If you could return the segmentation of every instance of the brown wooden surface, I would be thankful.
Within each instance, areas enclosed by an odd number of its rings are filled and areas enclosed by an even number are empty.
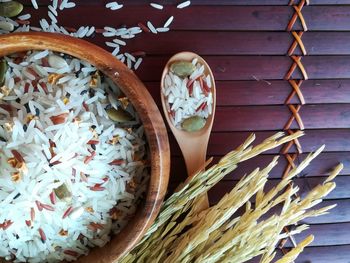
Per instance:
[[[215,156],[214,161],[240,143],[251,132],[256,131],[258,141],[282,129],[290,115],[288,108],[282,105],[292,89],[283,78],[293,61],[285,55],[293,40],[290,33],[285,32],[286,26],[294,11],[292,7],[287,6],[289,0],[194,0],[191,7],[179,11],[175,7],[179,1],[173,0],[161,1],[167,5],[163,11],[152,9],[147,0],[128,0],[123,9],[115,12],[103,8],[108,1],[78,0],[78,8],[61,12],[59,20],[62,25],[77,27],[81,25],[93,25],[100,29],[107,25],[117,27],[123,24],[132,26],[139,22],[145,23],[150,19],[154,25],[162,25],[170,15],[174,15],[175,19],[170,33],[153,35],[144,33],[129,42],[125,51],[131,52],[141,50],[147,53],[144,62],[136,73],[144,82],[160,107],[159,82],[162,69],[166,62],[174,53],[185,50],[193,51],[203,56],[209,63],[217,80],[217,115],[208,151]],[[316,183],[325,176],[326,172],[340,161],[346,166],[337,180],[339,188],[326,199],[323,205],[338,204],[328,215],[307,220],[312,225],[309,231],[297,237],[298,242],[308,233],[315,233],[315,240],[303,253],[296,262],[334,263],[350,263],[350,242],[349,236],[350,208],[350,178],[350,133],[350,0],[311,0],[310,5],[303,8],[303,13],[309,29],[302,37],[308,55],[302,59],[310,79],[304,82],[300,87],[307,103],[302,108],[300,114],[306,128],[306,136],[300,139],[304,152],[296,162],[303,160],[307,153],[315,149],[323,143],[327,145],[325,151],[308,167],[297,181],[306,190],[307,183]],[[241,164],[236,171],[229,175],[217,186],[210,193],[212,205],[243,175],[257,166],[263,167],[278,153],[278,149]],[[186,178],[186,170],[178,147],[170,135],[172,157],[171,184],[172,190],[177,183]],[[279,163],[270,176],[272,185],[280,178],[286,165],[285,157],[280,157]],[[47,12],[45,8],[34,11],[26,0],[27,6],[25,11],[32,13],[34,25]],[[107,49],[103,42],[108,40],[97,34],[89,40]],[[297,69],[292,78],[301,78],[300,73]],[[293,29],[300,30],[301,26],[298,20]],[[40,0],[44,7],[50,0]],[[291,103],[299,103],[298,99],[293,98]],[[295,54],[300,54],[300,49],[296,48]],[[291,128],[298,128],[295,122]]]
[[[217,80],[268,80],[283,79],[287,71],[292,64],[292,60],[285,56],[203,56],[210,65]],[[329,79],[350,78],[350,61],[348,56],[309,56],[302,59],[303,64],[307,68],[308,75],[310,79]],[[144,80],[149,81],[154,81],[160,78],[162,70],[162,65],[166,64],[167,56],[154,56],[148,58],[140,68],[139,76]],[[292,78],[300,79],[302,76],[298,69],[292,76]]]
[[[198,1],[192,1],[191,5],[251,5],[279,5],[286,6],[289,2],[289,0],[234,0],[236,1],[228,0],[214,0],[216,1],[208,0],[202,0]],[[323,5],[346,4],[350,4],[350,0],[314,0],[310,1],[310,5]],[[75,0],[74,2],[79,4],[90,5],[100,5],[102,6],[110,1],[105,0],[101,1],[91,0]],[[147,4],[150,2],[147,0],[128,0],[127,5],[136,5]],[[176,0],[163,0],[161,3],[165,5],[174,5],[180,2]],[[44,5],[50,4],[50,0],[36,0],[39,5]],[[27,1],[22,1],[25,3]]]
[[[304,170],[303,174],[311,177],[324,176],[329,172],[330,168],[335,166],[341,161],[345,166],[340,175],[350,175],[350,155],[346,152],[325,152],[320,155]],[[250,171],[256,167],[265,167],[272,160],[275,155],[267,155],[263,154],[263,155],[247,161],[241,164],[235,171],[224,178],[224,180],[236,180],[242,177],[246,173]],[[186,177],[186,170],[182,158],[183,157],[173,156],[172,161],[172,167],[177,167],[171,170],[171,179],[172,183],[177,183],[184,180]],[[270,178],[280,178],[287,163],[284,157],[282,155],[279,159],[278,164],[270,174]],[[298,162],[304,159],[307,154],[302,154]],[[214,162],[218,161],[220,157],[214,157]]]
[[[192,50],[203,55],[285,55],[293,39],[287,32],[262,32],[228,31],[224,32],[216,31],[174,31],[161,35],[145,34],[142,41],[131,40],[128,49],[133,51],[142,50],[147,50],[147,55],[165,55],[174,54],[183,50]],[[350,55],[350,35],[346,32],[309,32],[302,37],[304,44],[308,47],[312,47],[308,51],[309,55]],[[97,34],[92,41],[97,44],[102,45],[107,41],[101,34]],[[301,54],[300,50],[297,48],[295,54]],[[162,46],[169,46],[165,50]],[[205,41],[206,45],[202,45]],[[220,49],[216,48],[220,45]],[[256,48],[259,45],[260,49]]]
[[[99,4],[85,5],[81,5],[79,9],[79,15],[76,15],[76,9],[67,9],[60,15],[60,19],[67,26],[89,25],[94,17],[93,24],[98,27],[102,27],[113,24],[116,26],[124,24],[129,25],[135,24],[135,17],[140,21],[147,21],[153,17],[157,17],[157,21],[154,20],[155,24],[163,24],[170,14],[176,15],[177,19],[173,25],[172,29],[177,30],[233,30],[259,31],[284,31],[294,11],[292,7],[284,6],[238,6],[214,5],[210,6],[204,5],[196,5],[186,9],[180,10],[173,5],[169,6],[163,13],[155,9],[146,4],[139,4],[131,5],[117,13],[118,20],[111,21],[110,16],[116,16],[116,12],[106,9],[102,3],[95,1]],[[309,30],[314,31],[331,31],[335,30],[344,31],[349,30],[350,24],[350,17],[347,15],[350,10],[350,6],[332,6],[312,6],[304,7],[303,13],[308,25]],[[43,9],[33,14],[33,21],[38,20],[48,13]],[[298,30],[302,28],[298,21],[293,29]],[[33,9],[29,7],[23,11],[30,11]]]
[[[150,95],[139,79],[123,64],[107,52],[85,41],[75,39],[70,37],[45,33],[25,33],[23,34],[15,34],[0,36],[0,56],[28,50],[39,49],[47,49],[72,55],[88,62],[94,65],[113,80],[122,90],[126,94],[137,111],[144,126],[150,149],[151,169],[151,176],[147,196],[144,204],[139,209],[138,213],[130,222],[118,235],[114,236],[108,244],[101,248],[96,248],[87,256],[79,259],[80,262],[102,263],[114,261],[133,247],[142,237],[149,226],[153,223],[165,195],[169,178],[170,160],[170,150],[165,126],[156,106]],[[116,76],[115,72],[119,72]]]
[[[302,146],[303,152],[307,153],[316,150],[320,145],[325,144],[327,152],[345,152],[350,151],[350,140],[349,142],[350,132],[348,129],[329,129],[325,130],[305,130],[306,136],[300,138],[299,140]],[[248,137],[251,132],[221,132],[219,133],[213,133],[211,137],[211,142],[208,151],[208,155],[213,156],[218,156],[223,155],[241,144],[244,139]],[[269,136],[271,136],[276,132],[272,131],[259,131],[254,133],[257,137],[256,142],[260,142]],[[170,142],[172,149],[172,154],[176,156],[182,155],[172,135],[170,135]],[[278,154],[283,147],[278,147],[265,153]],[[289,152],[296,152],[296,148],[293,146]]]
[[[245,106],[268,105],[282,105],[292,90],[289,83],[283,80],[272,80],[266,81],[262,80],[258,81],[254,80],[245,80],[241,81],[217,81],[217,86],[220,92],[217,96],[217,100],[218,106]],[[310,80],[303,83],[301,89],[307,104],[331,104],[350,103],[350,80],[346,79],[338,79],[336,80]],[[153,97],[157,103],[160,103],[159,82],[144,82]],[[299,103],[299,99],[294,96],[290,103]],[[259,96],[255,96],[251,94],[259,94]]]

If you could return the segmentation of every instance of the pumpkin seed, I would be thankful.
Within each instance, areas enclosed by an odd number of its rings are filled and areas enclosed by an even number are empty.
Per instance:
[[[122,109],[123,108],[114,109],[116,108],[111,108],[107,110],[106,111],[110,119],[116,122],[127,122],[132,120],[133,119],[132,115],[128,112]]]
[[[190,62],[184,61],[180,61],[178,62],[174,62],[170,67],[171,72],[172,72],[180,77],[186,77],[190,75],[195,71],[196,67]]]
[[[182,127],[185,131],[192,132],[198,131],[202,129],[205,125],[206,123],[206,119],[203,118],[198,116],[193,116],[186,119],[182,122]]]
[[[54,68],[59,69],[63,68],[68,67],[68,65],[65,59],[59,56],[55,55],[50,55],[48,58],[48,62],[50,66]]]
[[[0,86],[3,86],[5,81],[5,75],[8,69],[8,66],[6,61],[4,60],[0,60]]]
[[[58,187],[59,188],[54,189],[54,191],[57,197],[61,200],[63,200],[69,202],[71,199],[72,195],[70,191],[69,192],[67,185],[65,183]]]
[[[14,25],[12,23],[5,21],[0,21],[0,29],[2,30],[9,31],[13,31],[14,29]]]
[[[8,17],[12,17],[16,16],[21,13],[23,9],[23,5],[21,3],[14,1],[8,1],[10,2],[6,2],[0,3],[0,16]]]

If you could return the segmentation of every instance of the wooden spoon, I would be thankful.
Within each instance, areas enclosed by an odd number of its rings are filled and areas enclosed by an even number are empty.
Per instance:
[[[181,149],[186,165],[188,176],[192,176],[196,172],[203,167],[206,160],[207,147],[213,123],[215,113],[216,101],[216,90],[214,76],[209,66],[203,58],[196,54],[191,52],[180,52],[182,53],[175,54],[167,63],[163,71],[161,82],[161,100],[166,119]],[[211,90],[213,96],[212,113],[208,118],[205,125],[201,130],[194,132],[188,132],[177,128],[173,124],[166,107],[166,99],[162,92],[164,85],[165,78],[170,69],[169,70],[171,64],[176,61],[186,61],[190,62],[195,58],[205,67],[204,74],[210,76],[212,85]],[[200,208],[205,208],[209,207],[208,198],[206,194],[201,201]]]

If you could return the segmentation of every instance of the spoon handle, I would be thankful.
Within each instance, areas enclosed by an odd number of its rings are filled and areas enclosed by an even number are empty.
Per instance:
[[[187,173],[189,177],[193,176],[203,165],[206,161],[207,146],[208,144],[203,142],[203,141],[199,143],[194,143],[195,140],[190,143],[191,147],[186,147],[186,150],[182,150],[185,162],[186,163]],[[197,204],[196,211],[199,212],[209,207],[209,203],[208,196],[207,194],[203,194],[205,195],[199,197],[197,200]]]

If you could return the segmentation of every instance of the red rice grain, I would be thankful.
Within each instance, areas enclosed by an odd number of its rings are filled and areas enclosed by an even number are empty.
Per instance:
[[[41,228],[38,229],[42,242],[45,243],[46,241],[46,236],[44,232]]]
[[[63,215],[62,219],[66,218],[68,216],[72,213],[73,209],[73,208],[71,205],[65,212]]]

